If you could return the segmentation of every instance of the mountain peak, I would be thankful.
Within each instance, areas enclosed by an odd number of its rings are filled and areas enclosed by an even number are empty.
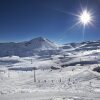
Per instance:
[[[45,38],[41,37],[36,37],[38,38],[35,38],[27,42],[27,44],[31,45],[30,46],[35,48],[36,49],[40,49],[44,50],[51,49],[56,49],[57,47],[57,45],[51,41]]]
[[[42,37],[41,37],[37,37],[31,40],[37,40],[40,41],[38,40],[43,41],[47,39]]]
[[[15,43],[11,44],[13,43],[8,43],[0,44],[0,56],[14,55],[21,56],[27,56],[31,55],[31,56],[36,52],[47,51],[51,51],[58,50],[58,48],[56,44],[49,40],[45,38],[41,37],[39,37],[32,39],[33,40],[23,42]]]

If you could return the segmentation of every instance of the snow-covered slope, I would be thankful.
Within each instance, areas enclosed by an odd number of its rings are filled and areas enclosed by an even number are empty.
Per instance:
[[[0,57],[0,100],[100,100],[100,76],[99,69],[98,69],[100,65],[100,41],[96,41],[92,42],[88,41],[90,42],[76,43],[72,43],[63,45],[62,48],[60,45],[60,49],[61,51],[57,53],[59,54],[49,56],[45,56],[45,57],[37,55],[29,57],[21,57],[15,56],[9,57]],[[25,51],[20,51],[20,53],[26,53],[31,50],[33,49],[36,54],[35,50],[39,52],[43,51],[48,51],[53,50],[57,51],[56,45],[46,39],[41,38],[37,38],[32,40],[31,41],[18,43],[16,45],[18,46],[15,46],[15,43],[10,43],[13,45],[5,44],[5,48],[7,46],[11,47],[9,49],[14,47],[19,47],[12,50],[23,50]],[[33,68],[37,68],[34,72]],[[36,81],[33,80],[36,78]]]
[[[37,50],[56,50],[57,49],[57,45],[49,40],[45,38],[40,37],[33,39],[28,42],[27,42],[24,44],[30,48]]]
[[[14,42],[8,43],[0,43],[0,56],[9,56],[13,55],[22,56],[30,56],[34,55],[34,53],[42,51],[51,50],[52,51],[53,50],[57,50],[58,48],[56,44],[47,39],[40,37],[33,39],[29,41],[22,42],[18,43],[12,43]]]
[[[16,43],[12,42],[8,43],[0,43],[0,57],[9,56],[15,55],[16,56],[30,56],[38,54],[44,56],[42,55],[47,55],[58,54],[59,51],[69,51],[73,50],[78,51],[91,50],[95,50],[99,48],[100,48],[100,41],[92,41],[94,42],[89,41],[80,43],[73,43],[65,44],[61,46],[59,44],[59,46],[53,42],[52,42],[49,40],[45,38],[39,37],[34,39],[33,39],[29,41],[27,41]]]
[[[69,49],[74,48],[78,50],[91,50],[100,48],[100,41],[85,41],[87,42],[76,43],[72,43],[66,44],[61,47],[64,49],[68,49],[71,48]]]

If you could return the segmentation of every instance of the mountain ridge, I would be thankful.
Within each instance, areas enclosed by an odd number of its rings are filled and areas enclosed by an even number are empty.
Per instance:
[[[41,37],[37,37],[37,38],[32,39],[28,41],[25,41],[16,43],[14,42],[0,43],[0,57],[9,56],[15,55],[16,56],[32,56],[36,54],[46,55],[46,54],[50,55],[58,53],[58,51],[69,50],[74,50],[72,49],[80,51],[81,50],[94,50],[98,48],[100,49],[100,40],[94,41],[87,41],[79,43],[68,43],[63,45],[59,45],[45,38]]]
[[[33,53],[41,51],[50,50],[57,50],[58,48],[56,44],[45,38],[39,37],[32,39],[28,41],[25,41],[16,43],[12,42],[6,43],[0,43],[0,56],[9,56],[13,55],[22,56],[29,56],[33,55]]]

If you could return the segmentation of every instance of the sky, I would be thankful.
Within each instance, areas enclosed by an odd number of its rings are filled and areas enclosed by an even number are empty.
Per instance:
[[[0,0],[0,42],[16,42],[28,40],[32,39],[36,37],[44,37],[49,39],[55,42],[62,43],[77,42],[81,42],[83,41],[83,37],[82,33],[83,27],[82,23],[75,26],[76,27],[71,28],[74,24],[78,22],[78,18],[72,14],[78,14],[82,11],[81,8],[85,9],[86,8],[90,11],[92,12],[93,20],[93,25],[87,25],[85,30],[84,41],[95,40],[99,40],[100,38],[100,0]]]

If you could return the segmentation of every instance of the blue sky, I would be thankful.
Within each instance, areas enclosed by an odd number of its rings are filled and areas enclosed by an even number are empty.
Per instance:
[[[75,42],[79,42],[83,41],[82,34],[82,25],[78,25],[71,30],[70,31],[66,31],[77,22],[77,17],[70,14],[69,13],[79,14],[77,13],[81,12],[81,6],[84,8],[86,8],[92,11],[95,20],[93,23],[94,26],[89,25],[91,26],[86,27],[85,34],[85,39],[86,41],[91,40],[99,40],[100,38],[100,0],[0,0],[0,42],[17,42],[31,39],[39,36],[44,37],[57,42],[62,43]]]

